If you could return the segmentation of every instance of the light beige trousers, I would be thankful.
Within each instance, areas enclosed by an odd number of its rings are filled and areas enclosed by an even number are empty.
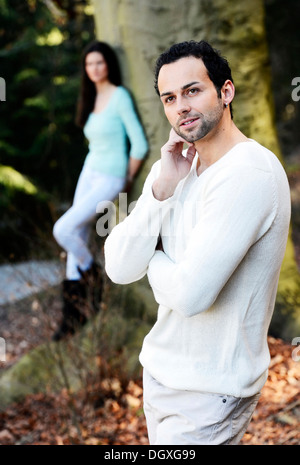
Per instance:
[[[143,376],[144,391],[144,411],[146,419],[150,445],[237,445],[245,433],[258,401],[260,393],[248,398],[239,398],[226,395],[202,392],[173,390],[158,383],[145,369]]]

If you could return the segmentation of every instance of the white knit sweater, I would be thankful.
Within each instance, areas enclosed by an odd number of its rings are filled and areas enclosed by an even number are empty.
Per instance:
[[[140,362],[159,382],[171,388],[219,393],[242,397],[247,397],[259,392],[265,383],[270,359],[267,341],[267,333],[274,307],[280,269],[286,246],[290,217],[290,193],[286,175],[280,163],[274,154],[253,140],[238,144],[199,176],[196,170],[197,154],[189,173],[178,185],[173,196],[165,201],[157,201],[152,194],[152,185],[160,170],[160,161],[155,163],[145,183],[143,192],[131,214],[113,229],[105,244],[106,272],[113,282],[125,284],[138,280],[147,273],[155,298],[159,305],[157,321],[145,339],[140,356]],[[155,249],[160,234],[164,251]]]

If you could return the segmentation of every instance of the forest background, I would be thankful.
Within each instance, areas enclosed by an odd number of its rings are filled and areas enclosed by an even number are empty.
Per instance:
[[[119,55],[123,68],[124,85],[128,86],[134,97],[148,136],[152,151],[134,191],[135,200],[140,193],[143,180],[152,162],[158,158],[160,144],[165,140],[168,129],[161,111],[156,126],[148,124],[149,114],[154,109],[155,94],[143,68],[144,62],[149,69],[154,66],[153,55],[159,46],[163,50],[172,40],[173,29],[168,40],[157,31],[158,42],[162,39],[160,45],[154,44],[146,51],[133,46],[134,40],[128,31],[132,29],[130,3],[98,0],[93,3],[82,0],[28,0],[24,2],[0,0],[0,76],[5,84],[5,101],[0,101],[0,216],[0,262],[18,262],[34,258],[58,257],[59,250],[52,237],[52,228],[55,221],[70,205],[80,170],[87,152],[87,142],[74,121],[80,80],[80,60],[83,47],[97,36],[96,23],[101,40],[109,39]],[[250,132],[249,137],[261,139],[259,132],[266,131],[261,142],[279,155],[293,184],[299,166],[300,124],[300,76],[298,61],[300,44],[297,20],[300,7],[296,0],[288,0],[287,4],[279,0],[256,0],[249,10],[255,27],[255,15],[261,22],[261,14],[257,7],[264,8],[264,35],[255,39],[256,30],[249,28],[251,49],[247,52],[257,60],[257,68],[263,69],[260,81],[266,82],[265,89],[256,83],[245,83],[246,90],[241,87],[241,95],[245,95],[248,101],[245,108],[253,102],[252,114],[243,114],[243,104],[237,103],[237,115],[242,114],[241,129]],[[288,254],[299,254],[299,211],[296,198],[293,207],[293,251]],[[148,2],[138,2],[138,17],[141,42],[149,33],[146,17],[140,12]],[[168,9],[160,6],[173,4],[167,1],[151,3],[159,18],[167,18]],[[210,13],[217,24],[227,23],[233,2],[225,2],[228,15],[216,20],[217,10]],[[186,5],[199,5],[204,18],[208,17],[206,1],[186,1]],[[266,39],[267,55],[263,57],[261,50]],[[264,99],[271,101],[265,113]],[[148,85],[146,92],[142,89],[144,78]],[[271,75],[270,90],[268,84],[268,67]],[[263,121],[268,119],[270,110],[271,122],[266,125]],[[241,53],[246,53],[241,39]],[[152,38],[157,30],[152,26]],[[237,57],[237,68],[242,60]],[[221,42],[217,33],[215,42]],[[172,21],[177,21],[173,11]],[[219,0],[211,4],[223,4]],[[162,22],[156,26],[162,30]],[[135,61],[138,69],[134,71]],[[256,118],[255,124],[250,120]]]
[[[146,106],[157,97],[149,84],[147,98],[143,99],[141,88],[147,82],[139,72],[143,74],[143,67],[138,68],[141,57],[136,55],[135,37],[130,37],[129,30],[136,17],[129,18],[131,8],[136,6],[139,14],[147,1],[85,0],[0,0],[0,100],[0,251],[0,264],[17,263],[34,259],[58,259],[61,251],[52,237],[52,228],[55,221],[70,205],[80,170],[87,152],[87,142],[74,121],[80,81],[80,60],[83,47],[94,38],[110,41],[118,53],[124,72],[124,85],[129,87],[136,101],[152,150],[133,190],[132,197],[137,198],[150,164],[159,157],[158,145],[167,135],[166,127],[158,123],[159,129],[148,124],[150,111]],[[291,266],[293,272],[288,275],[288,291],[277,299],[277,315],[272,324],[271,336],[282,338],[291,345],[292,338],[300,336],[300,288],[299,284],[300,226],[300,36],[298,24],[300,5],[297,0],[256,0],[251,3],[251,19],[259,22],[263,8],[264,35],[260,40],[266,40],[267,56],[262,68],[270,73],[270,95],[266,96],[270,105],[272,130],[278,138],[281,159],[288,175],[292,192]],[[118,376],[127,383],[125,372],[133,374],[136,368],[136,354],[143,336],[155,316],[155,303],[149,295],[147,284],[143,282],[141,288],[131,287],[127,292],[117,286],[109,288],[107,301],[104,305],[115,309],[112,315],[119,324],[119,341],[113,348],[108,346],[115,344],[116,336],[107,320],[106,336],[99,345],[105,349],[112,366],[105,366],[105,373],[119,371]],[[141,13],[139,26],[142,42],[151,28],[161,42],[161,51],[171,44],[172,36],[168,40],[162,33],[164,26],[159,20],[156,27],[147,23],[147,15]],[[222,6],[222,1],[189,0],[181,3],[204,9],[207,16],[211,5]],[[155,13],[166,19],[170,2],[148,2]],[[39,376],[26,392],[37,392],[43,382],[48,388],[49,376],[45,382]],[[257,105],[257,122],[261,116],[259,93],[246,97]],[[20,380],[25,375],[14,372],[17,398],[21,397]],[[170,8],[173,20],[181,22],[185,12]],[[59,316],[59,304],[55,301],[50,312],[54,319]],[[147,302],[144,307],[135,304],[141,293]],[[154,62],[149,50],[147,67],[152,70]],[[74,345],[71,351],[66,349],[66,359],[74,357]],[[43,305],[49,307],[49,296],[42,295]],[[229,10],[234,2],[223,2],[223,8]],[[0,381],[0,394],[6,395],[7,390]],[[261,43],[257,43],[257,63],[259,63]],[[132,332],[124,329],[129,320],[132,324]],[[26,379],[32,375],[32,367],[26,370]],[[95,237],[97,244],[101,248],[101,238]],[[121,354],[119,362],[115,364],[115,356]],[[153,51],[155,47],[149,43],[149,49]],[[134,72],[135,58],[138,71]],[[243,106],[237,103],[237,112]],[[118,310],[123,308],[122,319]],[[112,28],[106,34],[105,27]],[[153,135],[157,129],[158,139]],[[150,317],[146,315],[151,306]],[[98,351],[95,358],[99,364]],[[126,359],[122,372],[121,364]],[[199,40],[203,37],[190,37]],[[255,55],[255,46],[251,51]]]

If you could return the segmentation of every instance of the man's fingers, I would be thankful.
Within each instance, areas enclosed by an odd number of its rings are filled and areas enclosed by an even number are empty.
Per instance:
[[[196,147],[195,149],[194,145],[190,145],[188,149],[186,155],[186,159],[187,157],[188,161],[192,162],[195,156],[196,152]]]
[[[169,141],[172,142],[178,143],[179,142],[185,143],[187,141],[184,138],[177,134],[175,130],[172,128],[169,135]]]

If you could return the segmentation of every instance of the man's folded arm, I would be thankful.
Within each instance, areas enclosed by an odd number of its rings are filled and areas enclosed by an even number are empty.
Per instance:
[[[195,227],[189,239],[187,248],[182,259],[176,263],[169,258],[163,251],[156,251],[149,264],[148,271],[148,278],[157,302],[177,312],[186,317],[191,317],[210,308],[225,285],[250,248],[270,227],[275,217],[275,210],[273,190],[273,185],[269,173],[257,172],[254,180],[247,171],[236,176],[230,176],[214,191],[207,195],[207,200],[199,222]]]
[[[161,202],[155,199],[152,192],[152,185],[157,176],[159,168],[159,163],[155,163],[147,178],[144,187],[143,192],[129,216],[122,222],[115,226],[106,240],[104,249],[105,251],[105,267],[107,274],[112,281],[119,284],[127,284],[139,280],[146,274],[149,262],[154,254],[160,233],[162,219],[166,211],[168,211],[171,200]]]

